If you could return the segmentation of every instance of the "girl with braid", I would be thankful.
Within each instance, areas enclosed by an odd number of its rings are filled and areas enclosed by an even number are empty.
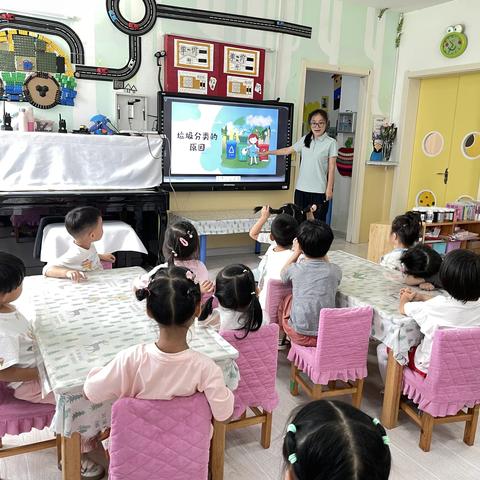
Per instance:
[[[318,400],[307,404],[296,413],[288,426],[283,445],[283,455],[286,466],[285,480],[388,480],[390,471],[391,459],[388,436],[378,420],[369,416],[351,405],[335,400]]]

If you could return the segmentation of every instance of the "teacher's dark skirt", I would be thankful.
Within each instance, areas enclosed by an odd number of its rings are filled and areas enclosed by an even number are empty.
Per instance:
[[[317,209],[314,213],[314,217],[319,220],[326,221],[327,212],[328,212],[329,203],[326,199],[325,193],[314,193],[306,192],[299,190],[295,190],[294,197],[294,204],[303,209],[314,204],[317,205]]]

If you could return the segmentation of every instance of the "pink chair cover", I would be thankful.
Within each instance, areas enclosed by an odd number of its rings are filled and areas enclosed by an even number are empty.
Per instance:
[[[240,353],[236,361],[240,372],[240,381],[237,389],[233,392],[235,397],[233,418],[238,418],[249,407],[260,407],[264,410],[270,412],[278,405],[278,396],[275,386],[277,367],[279,326],[274,324],[270,324],[262,327],[257,332],[250,332],[246,338],[238,338],[244,335],[244,331],[220,331],[221,335]]]
[[[282,300],[288,295],[292,293],[292,286],[290,282],[284,284],[281,280],[269,279],[265,288],[266,288],[266,296],[265,311],[269,317],[270,323],[279,323],[278,314],[278,308]]]
[[[464,329],[440,329],[435,332],[430,363],[427,376],[423,377],[408,368],[404,368],[403,385],[403,393],[416,403],[419,409],[426,412],[435,417],[442,417],[456,414],[465,406],[471,408],[480,402],[480,327]]]
[[[110,441],[110,457],[109,480],[190,480],[194,479],[206,480],[208,475],[209,450],[212,414],[204,393],[197,393],[189,397],[176,397],[171,400],[147,400],[131,398],[122,398],[115,402],[112,409],[112,419]]]
[[[40,430],[50,425],[55,411],[55,406],[48,404],[39,404],[17,399],[13,396],[13,390],[9,388],[5,382],[0,382],[0,438],[6,434],[15,435],[31,431],[32,427]]]
[[[315,384],[325,385],[331,380],[351,381],[367,377],[367,358],[369,338],[371,329],[373,312],[372,307],[358,307],[354,308],[325,308],[320,311],[319,327],[316,347],[299,346],[292,342],[288,357],[299,369],[306,373]]]

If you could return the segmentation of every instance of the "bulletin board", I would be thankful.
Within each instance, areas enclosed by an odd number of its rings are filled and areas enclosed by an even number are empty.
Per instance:
[[[257,100],[263,100],[264,82],[265,50],[251,47],[170,35],[165,35],[166,64],[164,85],[165,91],[225,97],[232,97]]]

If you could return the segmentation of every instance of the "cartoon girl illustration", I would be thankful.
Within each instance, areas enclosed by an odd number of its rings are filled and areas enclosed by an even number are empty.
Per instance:
[[[251,166],[255,163],[256,166],[258,163],[258,153],[260,149],[257,145],[259,140],[257,135],[255,133],[251,133],[248,137],[248,141],[249,145],[247,148],[248,155],[250,160],[250,166]]]

